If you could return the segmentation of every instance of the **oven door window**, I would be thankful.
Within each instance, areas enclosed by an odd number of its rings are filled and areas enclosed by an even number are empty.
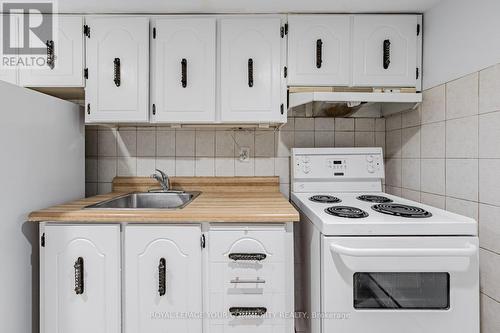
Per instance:
[[[449,273],[355,273],[353,278],[354,300],[354,309],[365,309],[416,310],[445,310],[449,308],[450,304],[450,277]]]

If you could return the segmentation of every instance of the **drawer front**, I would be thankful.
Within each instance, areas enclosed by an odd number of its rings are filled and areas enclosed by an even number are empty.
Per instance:
[[[256,294],[279,293],[285,292],[285,285],[284,281],[285,277],[285,273],[284,263],[275,263],[261,264],[259,263],[251,264],[236,262],[234,263],[212,263],[210,273],[210,285],[212,291],[221,292],[228,294]]]
[[[263,227],[217,228],[210,230],[209,239],[210,262],[245,262],[249,264],[258,262],[263,265],[273,262],[285,262],[285,233],[284,226],[272,226],[268,227]],[[254,260],[251,255],[257,255],[262,260]],[[249,255],[248,258],[244,258],[243,254]]]

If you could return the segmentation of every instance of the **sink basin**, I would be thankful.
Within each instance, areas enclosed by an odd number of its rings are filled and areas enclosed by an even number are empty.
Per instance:
[[[184,207],[194,200],[201,192],[149,192],[131,193],[114,198],[84,207],[87,209],[180,209]]]

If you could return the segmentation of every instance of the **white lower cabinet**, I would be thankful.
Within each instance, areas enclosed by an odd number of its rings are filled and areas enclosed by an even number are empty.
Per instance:
[[[125,309],[124,322],[124,332],[129,333],[147,332],[152,333],[174,332],[195,333],[202,332],[202,268],[201,255],[202,249],[200,245],[201,225],[177,225],[167,226],[131,225],[125,227],[124,252],[124,305]]]
[[[197,333],[294,333],[293,239],[292,224],[259,225],[192,223],[160,225],[156,224],[74,224],[46,223],[41,225],[40,265],[41,269],[41,333],[157,333],[172,332]]]
[[[248,227],[222,226],[210,229],[209,245],[209,313],[223,313],[225,316],[215,316],[210,319],[210,332],[225,333],[233,332],[244,333],[258,333],[262,332],[271,333],[293,332],[293,296],[293,254],[291,238],[284,225],[268,227]]]
[[[41,286],[42,290],[41,313],[41,333],[121,333],[121,311],[120,240],[120,225],[50,225],[44,226],[42,238],[45,246],[41,248],[42,263],[41,268]]]

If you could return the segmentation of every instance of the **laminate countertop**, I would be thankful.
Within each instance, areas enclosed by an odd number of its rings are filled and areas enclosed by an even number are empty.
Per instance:
[[[111,193],[90,197],[32,212],[27,219],[32,222],[105,222],[155,223],[196,222],[282,223],[299,221],[299,213],[279,191],[279,177],[175,177],[171,179],[172,188],[189,191],[201,191],[200,195],[182,209],[142,209],[138,210],[128,209],[85,209],[84,207],[128,193],[135,192],[143,192],[153,188],[158,188],[159,184],[154,179],[143,177],[116,177],[113,182],[113,189]]]

